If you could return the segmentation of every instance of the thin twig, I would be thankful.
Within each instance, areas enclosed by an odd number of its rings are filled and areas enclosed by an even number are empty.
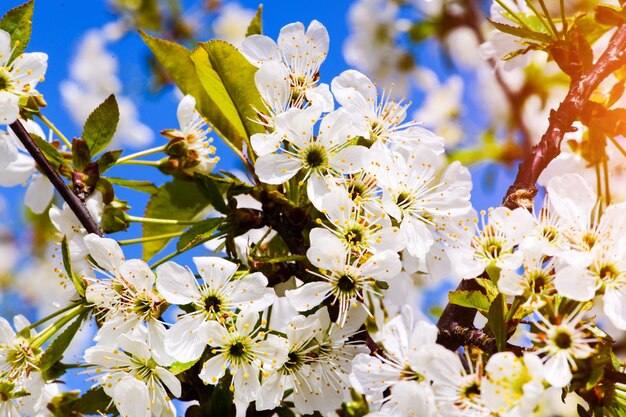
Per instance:
[[[556,110],[551,111],[549,119],[550,123],[540,142],[532,148],[530,155],[520,164],[515,182],[508,190],[503,201],[503,206],[513,209],[520,206],[530,207],[537,192],[536,183],[540,175],[550,162],[560,154],[560,146],[565,133],[575,131],[573,124],[580,116],[590,96],[604,79],[613,72],[626,64],[626,25],[621,25],[612,38],[607,48],[591,69],[578,80],[573,80],[566,97]]]
[[[87,232],[103,236],[96,222],[92,217],[83,202],[74,194],[56,171],[55,171],[19,120],[16,120],[10,127],[43,172],[50,181],[73,212]]]

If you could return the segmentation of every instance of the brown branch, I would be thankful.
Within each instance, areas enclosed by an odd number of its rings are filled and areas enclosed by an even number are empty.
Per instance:
[[[565,133],[573,131],[573,124],[579,117],[591,95],[602,81],[613,72],[626,64],[626,24],[620,26],[614,35],[605,51],[588,72],[576,80],[572,80],[567,96],[557,109],[551,111],[549,127],[538,144],[533,147],[531,152],[520,165],[515,182],[508,190],[502,205],[509,208],[523,207],[530,208],[537,191],[536,183],[539,176],[548,164],[559,155],[561,142]],[[437,324],[439,331],[438,342],[452,350],[470,342],[480,344],[486,340],[482,332],[474,328],[473,323],[476,313],[474,309],[448,304],[444,310]],[[461,281],[457,290],[479,290],[480,286],[472,279]]]
[[[10,127],[28,152],[33,158],[43,173],[47,177],[76,216],[84,228],[90,233],[95,233],[102,237],[102,233],[94,219],[92,217],[83,203],[69,188],[60,176],[54,169],[33,140],[20,121],[16,120]]]
[[[540,142],[532,148],[531,154],[520,164],[515,182],[508,190],[503,200],[503,206],[510,208],[523,207],[530,208],[537,191],[536,183],[540,175],[550,162],[559,155],[561,143],[565,133],[575,131],[573,124],[580,116],[591,95],[602,81],[613,72],[626,64],[626,24],[619,27],[610,42],[607,48],[590,70],[577,80],[572,80],[567,96],[557,109],[551,111],[549,119],[550,123]]]

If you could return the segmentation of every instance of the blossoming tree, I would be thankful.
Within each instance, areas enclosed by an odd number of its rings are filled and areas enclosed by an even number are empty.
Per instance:
[[[626,65],[626,10],[620,5],[600,4],[586,14],[540,0],[495,0],[490,10],[493,32],[481,47],[513,105],[510,131],[519,141],[521,164],[501,206],[477,213],[470,202],[472,180],[461,151],[449,152],[444,137],[407,118],[410,106],[357,70],[344,71],[327,84],[320,82],[320,69],[329,51],[329,34],[321,22],[287,24],[275,40],[262,34],[261,9],[252,19],[239,46],[215,39],[188,47],[139,31],[169,81],[183,93],[176,112],[180,126],[162,131],[164,145],[130,154],[112,142],[124,111],[115,95],[108,95],[86,118],[80,136],[70,140],[45,117],[47,103],[36,88],[46,73],[47,54],[26,52],[31,32],[32,0],[7,12],[0,21],[0,122],[9,127],[0,134],[0,185],[28,184],[25,201],[32,211],[48,216],[58,236],[57,278],[69,288],[70,301],[33,324],[20,315],[11,322],[0,316],[0,416],[42,416],[119,415],[127,417],[160,417],[180,414],[179,403],[188,403],[185,416],[535,416],[556,414],[548,404],[568,400],[579,416],[626,416],[626,377],[623,345],[626,328],[626,205],[616,191],[616,167],[624,167],[624,69]],[[569,89],[549,114],[547,129],[535,138],[517,113],[521,105],[502,77],[503,67],[530,65],[529,54],[541,54],[556,64]],[[409,23],[412,43],[451,32],[444,29],[467,27],[480,34],[476,3],[444,1],[423,20]],[[417,311],[410,297],[424,280],[456,283],[434,323]],[[118,165],[144,165],[169,178],[160,188],[138,177],[116,178],[111,172]],[[219,136],[245,167],[244,174],[222,171],[211,135]],[[382,64],[407,62],[393,47],[373,51],[364,71],[376,74]],[[98,326],[93,341],[74,361],[66,351],[88,323]],[[140,217],[141,206],[118,198],[120,186],[147,193],[150,198]],[[62,378],[77,368],[91,386],[84,391],[67,390]],[[359,62],[355,47],[371,46],[365,31],[348,40],[349,57]],[[384,1],[356,2],[355,22],[367,7],[400,7]],[[180,255],[204,244],[204,255],[193,257],[193,266],[181,265]],[[142,223],[142,236],[130,240],[118,238],[133,223]],[[141,244],[143,259],[125,259],[124,246]],[[542,201],[534,201],[541,176],[546,192]],[[45,136],[37,120],[52,128],[53,134]],[[155,258],[172,241],[175,251]],[[370,32],[377,22],[362,22]]]

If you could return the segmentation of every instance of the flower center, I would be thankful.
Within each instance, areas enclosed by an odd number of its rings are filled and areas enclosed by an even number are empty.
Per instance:
[[[599,268],[597,273],[600,278],[605,282],[613,282],[619,277],[620,273],[618,269],[612,264],[604,264]]]
[[[482,247],[485,254],[488,258],[494,259],[499,257],[503,251],[502,243],[498,239],[491,237],[489,237],[483,240]]]
[[[544,226],[541,233],[543,237],[551,243],[555,242],[557,240],[558,236],[558,232],[556,228],[552,226]]]
[[[530,286],[533,292],[537,294],[543,291],[548,281],[548,278],[541,270],[531,274],[530,281]]]
[[[353,292],[356,287],[356,285],[354,279],[348,275],[344,274],[338,279],[337,284],[337,286],[341,292],[349,293]]]
[[[364,236],[363,231],[355,226],[354,226],[345,231],[344,237],[349,246],[353,248],[357,246],[364,241]]]
[[[312,147],[307,150],[305,158],[305,164],[311,169],[315,169],[320,167],[326,164],[327,161],[325,149],[318,147]]]
[[[4,71],[0,71],[0,91],[3,91],[8,90],[11,84],[10,85],[10,80],[8,76]]]
[[[287,360],[284,365],[284,368],[290,371],[295,370],[301,367],[303,363],[303,359],[299,353],[294,351],[290,352],[289,352]]]
[[[246,347],[242,341],[236,341],[229,346],[228,351],[230,356],[236,358],[240,358],[244,356],[246,349]]]
[[[206,310],[207,311],[211,313],[217,313],[221,310],[221,306],[222,302],[221,301],[218,297],[214,295],[210,295],[205,299],[204,306]]]
[[[572,345],[572,340],[571,336],[568,332],[564,331],[561,330],[556,333],[553,340],[556,346],[560,349],[569,349]]]
[[[398,194],[396,198],[396,204],[399,208],[403,209],[407,209],[411,206],[412,202],[411,194],[407,191],[403,191]]]
[[[589,250],[593,248],[597,240],[597,237],[592,233],[586,233],[582,238],[582,242],[587,250]]]
[[[463,388],[463,392],[462,393],[463,397],[471,399],[475,396],[476,396],[480,395],[481,389],[480,391],[480,386],[478,382],[474,380],[468,385]]]

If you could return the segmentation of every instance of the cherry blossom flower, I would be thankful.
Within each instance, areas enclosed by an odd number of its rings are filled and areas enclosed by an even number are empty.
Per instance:
[[[562,388],[568,385],[572,378],[572,371],[577,369],[575,359],[585,359],[596,351],[590,344],[596,342],[595,338],[589,337],[588,326],[582,322],[585,311],[582,304],[577,307],[575,311],[554,323],[539,312],[535,313],[536,317],[534,324],[538,330],[529,334],[530,339],[540,348],[535,352],[540,355],[545,354],[543,358],[545,365],[545,380],[555,387]]]
[[[181,393],[181,383],[169,370],[159,364],[157,359],[145,341],[140,338],[123,335],[116,340],[120,347],[108,346],[95,346],[87,349],[84,356],[87,363],[97,367],[95,378],[105,391],[113,400],[121,415],[137,417],[159,417],[165,414],[176,416],[176,411],[168,396],[168,390],[177,398]]]
[[[267,278],[261,273],[253,273],[235,280],[236,264],[217,257],[197,257],[193,259],[201,277],[201,284],[189,270],[173,262],[168,262],[158,267],[156,271],[158,277],[156,284],[160,294],[171,304],[185,305],[190,304],[194,310],[185,314],[168,330],[165,342],[167,352],[181,362],[189,362],[200,357],[208,342],[207,334],[209,322],[218,321],[224,322],[234,316],[235,309],[258,312],[272,304],[275,298],[274,290],[267,287]]]
[[[281,29],[277,43],[267,36],[261,35],[252,35],[243,40],[240,50],[247,59],[254,65],[261,68],[268,62],[278,62],[286,69],[291,88],[291,97],[296,100],[300,97],[305,97],[317,105],[321,106],[324,111],[331,111],[335,106],[327,84],[318,84],[319,78],[319,70],[328,53],[329,37],[326,28],[316,20],[313,20],[305,32],[303,23],[298,22],[287,25]]]
[[[10,187],[29,183],[24,197],[26,205],[36,214],[41,214],[49,205],[52,200],[54,193],[54,188],[47,178],[37,172],[36,165],[33,159],[25,150],[13,132],[10,129],[8,133],[0,131],[0,186]],[[36,135],[43,139],[46,137],[39,125],[31,120],[22,122],[27,131],[32,134]]]
[[[196,172],[201,173],[210,173],[219,159],[219,157],[212,157],[215,153],[215,147],[211,145],[213,139],[206,136],[210,130],[205,121],[196,109],[196,101],[194,97],[186,94],[180,102],[177,111],[177,115],[180,126],[180,129],[171,129],[160,132],[171,140],[170,144],[174,144],[178,142],[184,143],[185,152],[182,169],[185,173],[192,174]]]
[[[299,184],[307,183],[307,194],[312,203],[318,207],[321,203],[321,199],[329,190],[325,180],[326,176],[336,177],[361,171],[365,160],[366,147],[353,145],[349,141],[354,137],[350,114],[341,109],[327,115],[321,120],[318,135],[313,136],[313,128],[319,117],[319,109],[309,108],[304,110],[293,108],[276,118],[276,132],[272,134],[257,134],[252,137],[252,146],[259,156],[255,164],[255,171],[261,181],[270,184],[282,184],[300,173]],[[280,149],[283,139],[288,143]]]
[[[217,384],[228,368],[233,377],[232,384],[236,401],[247,403],[256,400],[262,387],[258,377],[262,370],[265,378],[270,377],[271,373],[280,367],[287,361],[288,347],[284,339],[272,334],[266,335],[257,324],[260,315],[252,310],[238,314],[236,321],[226,326],[215,321],[208,322],[205,326],[205,332],[209,346],[213,347],[211,352],[214,356],[204,363],[199,376],[206,384]]]
[[[339,302],[339,315],[338,322],[344,324],[350,306],[360,303],[364,303],[368,294],[378,294],[374,286],[375,281],[388,281],[394,278],[401,270],[401,264],[397,253],[388,250],[379,252],[364,260],[359,257],[353,257],[339,240],[333,236],[324,238],[318,240],[318,246],[312,246],[307,252],[307,257],[311,263],[320,269],[320,273],[314,274],[323,280],[310,282],[294,290],[287,290],[286,295],[293,307],[300,311],[306,311],[320,304],[327,298],[332,298],[333,302]]]
[[[109,275],[110,279],[97,279],[89,283],[86,292],[86,299],[100,308],[103,323],[94,339],[101,344],[112,346],[118,337],[124,334],[135,334],[145,328],[148,333],[148,342],[156,355],[160,355],[160,362],[167,365],[175,360],[165,353],[163,345],[166,330],[164,325],[159,321],[159,317],[167,306],[162,296],[157,293],[155,286],[156,276],[144,261],[137,259],[126,260],[123,251],[115,240],[107,238],[102,238],[94,234],[90,234],[83,239],[91,256],[103,273]]]
[[[48,56],[44,53],[23,53],[12,60],[13,49],[11,42],[11,35],[4,30],[0,30],[0,121],[4,124],[11,124],[17,120],[19,113],[19,100],[31,97],[37,97],[41,95],[36,89],[38,82],[42,81],[47,68],[47,62]]]

